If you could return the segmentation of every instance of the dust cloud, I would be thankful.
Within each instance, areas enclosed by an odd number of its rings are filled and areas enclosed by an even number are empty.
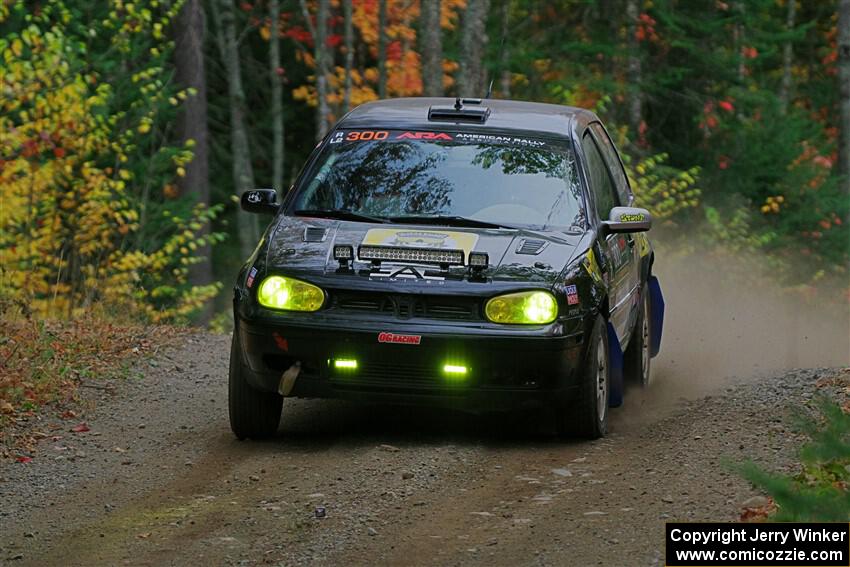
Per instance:
[[[658,252],[654,270],[660,281],[666,302],[665,319],[661,353],[652,361],[653,385],[639,403],[662,407],[676,400],[689,399],[720,392],[724,386],[751,380],[786,369],[802,368],[841,367],[850,365],[850,307],[839,291],[818,294],[830,299],[819,304],[783,289],[762,270],[759,277],[741,278],[742,273],[754,274],[755,268],[743,265],[729,266],[731,254],[722,261],[706,260],[705,256],[676,257]]]

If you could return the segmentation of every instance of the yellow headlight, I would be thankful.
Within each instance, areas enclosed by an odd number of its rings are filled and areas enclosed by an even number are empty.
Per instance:
[[[273,309],[296,311],[305,311],[309,312],[316,311],[322,307],[325,297],[323,290],[316,286],[296,279],[273,275],[265,278],[258,288],[257,297],[260,305]]]
[[[492,322],[510,324],[543,324],[552,322],[556,319],[558,312],[557,302],[554,296],[546,291],[528,291],[503,295],[490,299],[485,306],[486,317]]]

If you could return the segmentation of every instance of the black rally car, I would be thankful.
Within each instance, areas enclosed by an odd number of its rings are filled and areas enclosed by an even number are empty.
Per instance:
[[[274,189],[244,192],[241,203],[245,211],[275,215],[258,246],[239,274],[234,295],[235,329],[230,360],[229,403],[231,427],[238,438],[271,436],[277,431],[284,397],[324,397],[447,404],[479,410],[527,407],[554,408],[559,432],[594,438],[605,435],[609,408],[621,404],[624,378],[646,386],[650,377],[650,358],[659,351],[664,300],[652,272],[653,250],[644,233],[652,225],[649,212],[631,206],[633,198],[619,155],[597,116],[586,110],[554,105],[500,100],[409,98],[364,104],[346,115],[315,149],[295,184],[279,204]]]

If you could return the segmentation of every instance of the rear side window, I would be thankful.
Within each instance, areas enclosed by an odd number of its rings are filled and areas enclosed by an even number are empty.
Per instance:
[[[588,180],[593,194],[599,219],[608,220],[611,209],[616,205],[614,187],[603,157],[596,143],[588,131],[583,137],[582,144],[587,162]]]
[[[616,148],[605,130],[600,123],[593,123],[591,127],[595,135],[595,139],[599,142],[600,148],[613,178],[617,194],[619,198],[619,205],[626,206],[629,204],[630,196],[629,184]]]

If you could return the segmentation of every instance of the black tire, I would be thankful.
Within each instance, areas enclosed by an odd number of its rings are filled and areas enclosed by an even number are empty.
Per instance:
[[[236,437],[241,440],[246,438],[261,439],[274,436],[278,428],[282,409],[283,397],[276,393],[257,390],[249,384],[245,374],[251,370],[246,368],[242,358],[241,347],[238,337],[238,331],[234,331],[231,346],[229,372],[229,415],[231,428]]]
[[[610,393],[610,382],[608,336],[605,320],[601,315],[597,315],[590,337],[584,365],[582,369],[578,394],[571,404],[557,410],[556,416],[559,435],[563,437],[578,437],[588,439],[599,439],[607,433]]]
[[[624,378],[626,382],[638,385],[646,389],[650,384],[651,380],[650,331],[650,309],[648,287],[645,283],[641,291],[640,305],[634,331],[628,347],[624,355]]]

